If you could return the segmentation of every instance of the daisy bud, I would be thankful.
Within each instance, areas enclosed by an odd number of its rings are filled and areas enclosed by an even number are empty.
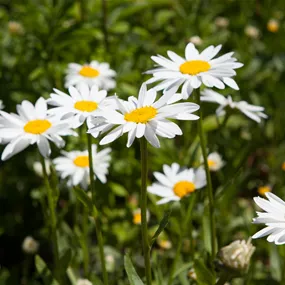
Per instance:
[[[256,39],[258,38],[260,33],[259,34],[259,30],[255,27],[250,25],[248,26],[246,26],[244,31],[247,36],[251,38]]]
[[[92,285],[92,283],[87,279],[79,279],[76,284],[77,285]]]
[[[203,42],[203,40],[198,36],[194,36],[190,38],[189,41],[190,42],[194,44],[195,45],[200,46]]]
[[[189,278],[195,281],[197,281],[197,275],[194,269],[195,268],[193,268],[189,270],[188,274],[187,274]]]
[[[8,29],[10,33],[10,34],[15,35],[22,35],[24,33],[24,29],[21,23],[14,21],[9,21],[8,25]]]
[[[226,246],[220,249],[219,255],[220,259],[224,266],[225,266],[234,271],[238,271],[238,272],[242,273],[246,272],[249,266],[251,257],[256,248],[251,244],[251,239],[248,239],[248,241],[242,240],[237,240]]]
[[[279,21],[275,19],[270,19],[267,24],[267,30],[270,32],[274,33],[278,32],[279,28]]]
[[[24,240],[22,244],[22,248],[25,253],[30,254],[35,254],[38,250],[39,246],[39,242],[36,241],[33,237],[29,236],[27,236]]]
[[[217,17],[215,20],[215,25],[219,28],[227,28],[229,25],[229,19],[224,17]]]

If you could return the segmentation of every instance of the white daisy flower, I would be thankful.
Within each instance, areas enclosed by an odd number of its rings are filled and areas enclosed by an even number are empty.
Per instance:
[[[83,189],[87,189],[89,182],[89,163],[88,150],[82,151],[75,151],[69,151],[71,152],[62,151],[62,156],[59,157],[53,160],[55,167],[56,171],[58,171],[62,179],[68,178],[68,187],[76,186],[80,184]],[[111,158],[110,154],[111,150],[110,148],[107,148],[98,152],[97,149],[97,145],[93,144],[92,147],[93,167],[94,171],[94,177],[99,179],[102,183],[106,183],[106,175],[108,174],[108,170]]]
[[[220,154],[216,152],[212,152],[214,153],[210,153],[207,158],[208,164],[210,171],[217,171],[221,169],[224,165],[225,164]],[[203,164],[204,160],[203,157],[201,157],[201,161]]]
[[[114,110],[107,110],[103,113],[103,117],[96,118],[91,121],[88,132],[97,137],[100,131],[103,133],[108,131],[117,125],[114,129],[105,136],[100,142],[101,145],[107,144],[113,141],[125,133],[128,133],[128,138],[127,147],[131,146],[135,138],[145,137],[152,146],[156,147],[161,147],[157,136],[169,138],[173,138],[177,135],[182,135],[182,132],[178,125],[168,119],[189,120],[196,120],[200,117],[191,114],[199,109],[199,105],[192,103],[188,103],[167,104],[167,101],[174,95],[171,89],[163,95],[160,99],[155,102],[157,93],[153,88],[147,91],[145,83],[143,84],[139,92],[138,99],[134,97],[129,97],[127,101],[117,99],[118,111]]]
[[[203,82],[203,84],[208,87],[216,87],[220,89],[225,89],[225,84],[236,90],[239,89],[235,81],[231,77],[236,75],[235,69],[240,68],[244,64],[237,62],[236,58],[232,57],[233,51],[217,58],[213,59],[219,52],[222,46],[220,45],[216,47],[210,46],[200,53],[198,52],[193,43],[189,43],[186,47],[185,52],[185,58],[182,57],[171,51],[166,52],[170,59],[168,59],[160,55],[151,57],[152,59],[158,66],[157,68],[147,71],[148,74],[153,74],[153,78],[149,79],[146,83],[148,84],[161,81],[155,88],[157,90],[168,90],[169,88],[176,87],[176,92],[181,85],[182,87],[181,94],[183,99],[187,99],[191,94],[193,90],[199,88]]]
[[[80,126],[84,123],[86,119],[89,120],[91,116],[95,116],[107,107],[113,104],[114,99],[110,97],[106,98],[107,94],[107,90],[99,90],[97,85],[93,85],[90,89],[86,83],[80,83],[76,88],[72,86],[69,87],[69,92],[70,96],[60,91],[61,90],[54,89],[55,93],[50,94],[51,98],[47,100],[48,104],[52,105],[57,107],[48,110],[48,113],[57,116],[62,119],[69,119],[73,128],[76,128]]]
[[[82,82],[87,83],[90,87],[95,84],[100,88],[107,90],[112,89],[116,86],[116,81],[112,78],[116,76],[116,72],[110,68],[109,63],[100,63],[97,61],[92,61],[88,64],[81,65],[76,63],[71,63],[68,65],[67,74],[65,80],[65,87],[67,88],[78,84]]]
[[[260,238],[268,235],[267,240],[269,242],[273,242],[277,245],[285,244],[285,202],[281,199],[272,193],[268,192],[264,194],[268,200],[260,197],[255,197],[254,200],[259,207],[266,212],[257,212],[258,217],[253,219],[253,223],[258,224],[265,224],[267,227],[261,230],[252,236],[253,239]]]
[[[206,177],[205,170],[201,167],[195,170],[193,168],[181,170],[179,165],[177,163],[173,163],[171,166],[163,165],[164,174],[158,172],[154,172],[154,176],[158,181],[158,183],[154,183],[147,188],[148,192],[159,196],[164,198],[157,202],[157,204],[163,204],[172,201],[178,201],[185,196],[190,194],[206,185]]]
[[[17,110],[18,114],[4,112],[0,110],[0,114],[3,119],[3,123],[0,127],[0,139],[3,139],[2,143],[8,143],[3,152],[1,159],[6,160],[28,147],[30,145],[37,143],[40,152],[44,157],[48,157],[51,152],[49,142],[49,140],[53,141],[58,147],[63,147],[65,143],[61,136],[68,135],[77,135],[70,128],[69,124],[65,121],[60,121],[55,117],[47,115],[47,105],[45,99],[39,98],[34,106],[33,104],[25,100],[19,105],[17,105]]]
[[[225,108],[228,107],[232,109],[237,109],[243,113],[245,115],[251,119],[259,123],[261,122],[261,118],[265,118],[269,117],[264,113],[263,114],[264,108],[265,107],[260,106],[252,105],[248,103],[245,101],[235,102],[233,101],[231,96],[226,97],[214,91],[209,89],[205,89],[205,90],[201,92],[201,101],[218,103],[220,105],[216,111],[217,116],[220,116],[225,115]]]
[[[133,211],[133,223],[137,225],[141,225],[141,221],[142,219],[141,214],[141,210],[142,209],[138,208],[137,209]],[[149,211],[147,209],[146,214],[147,223],[149,221],[150,215]]]

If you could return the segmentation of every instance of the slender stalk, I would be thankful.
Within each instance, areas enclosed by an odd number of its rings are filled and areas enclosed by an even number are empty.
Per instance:
[[[99,223],[98,211],[93,211],[93,215],[95,222],[95,226],[98,243],[102,270],[103,275],[103,279],[104,285],[108,285],[108,274],[107,274],[105,258],[104,253],[104,248],[103,239],[102,235],[100,221]],[[90,182],[92,197],[93,206],[96,210],[95,202],[94,204],[95,198],[95,189],[94,172],[93,167],[92,146],[92,139],[91,135],[87,134],[88,147],[89,167]],[[95,215],[95,212],[97,212],[97,215]]]
[[[89,277],[89,265],[90,261],[89,252],[88,247],[89,249],[88,243],[89,245],[88,232],[88,211],[85,206],[84,208],[83,206],[82,224],[82,235],[83,233],[82,242],[83,260],[83,265],[85,276]]]
[[[144,255],[145,267],[146,283],[147,285],[151,285],[152,283],[151,269],[150,260],[150,247],[148,237],[147,214],[146,215],[147,209],[147,155],[147,142],[145,138],[141,138],[140,141],[141,163],[141,194],[140,198],[141,216],[142,224],[141,222],[142,236],[143,249]]]
[[[179,238],[178,245],[176,251],[175,257],[170,271],[170,277],[169,275],[168,285],[171,285],[173,280],[177,262],[179,257],[182,245],[183,239],[184,236],[187,228],[187,226],[191,220],[192,216],[192,211],[195,203],[196,197],[195,193],[190,196],[190,202],[187,208],[187,211],[185,217],[183,217],[183,224],[182,224]],[[191,226],[191,238],[192,236],[192,224]]]
[[[203,128],[203,122],[202,111],[200,107],[199,112],[200,119],[198,121],[198,129],[203,158],[207,181],[207,192],[209,203],[210,226],[211,234],[211,260],[213,261],[215,257],[217,251],[216,246],[216,230],[215,226],[214,207],[214,199],[212,185],[211,177],[209,168],[208,164],[207,155],[206,142],[204,133]],[[197,102],[199,106],[200,104],[200,91],[201,90],[197,89]]]
[[[46,168],[45,161],[44,157],[40,155],[43,172],[44,180],[46,186],[47,192],[47,196],[48,202],[50,223],[52,239],[54,256],[54,269],[56,277],[60,280],[61,280],[61,276],[58,276],[59,256],[58,242],[56,230],[57,225],[55,209],[55,201],[53,195],[53,194],[49,181]]]
[[[101,0],[102,8],[102,12],[103,18],[102,25],[104,26],[102,26],[104,37],[104,43],[107,54],[109,51],[109,41],[108,37],[107,22],[107,1],[105,0]]]

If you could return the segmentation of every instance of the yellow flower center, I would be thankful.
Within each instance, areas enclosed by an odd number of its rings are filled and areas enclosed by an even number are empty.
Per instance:
[[[277,20],[272,19],[268,22],[267,27],[268,31],[273,32],[271,33],[276,33],[279,29],[279,24]]]
[[[155,117],[157,113],[157,109],[151,106],[146,106],[148,107],[142,107],[132,111],[133,112],[127,113],[125,114],[124,119],[129,122],[141,123],[146,124],[147,122]]]
[[[209,63],[205,61],[199,60],[192,60],[190,61],[186,61],[185,63],[181,64],[179,68],[181,73],[186,74],[192,75],[196,75],[202,72],[208,71],[211,67]]]
[[[51,127],[53,125],[47,120],[42,120],[38,119],[40,120],[33,120],[28,122],[24,127],[24,131],[28,133],[35,134],[41,134],[43,133]]]
[[[133,223],[137,225],[137,224],[141,224],[141,213],[135,213],[133,216]]]
[[[266,192],[271,192],[271,188],[268,186],[262,186],[258,188],[258,192],[259,194],[264,196]]]
[[[78,110],[87,112],[91,112],[97,109],[98,105],[96,102],[90,101],[79,101],[74,104],[74,108]]]
[[[216,166],[216,162],[212,160],[208,159],[208,165],[209,167],[213,167]]]
[[[79,74],[85,77],[91,77],[89,78],[97,77],[99,75],[99,71],[98,70],[93,68],[89,66],[83,66],[79,72]]]
[[[283,162],[282,165],[282,167],[281,167],[284,172],[285,170],[285,162]]]
[[[79,156],[77,157],[73,160],[73,162],[74,164],[79,167],[88,167],[89,165],[89,160],[88,156]]]
[[[195,190],[195,184],[191,182],[187,181],[180,181],[174,185],[173,190],[176,195],[181,198],[190,193],[194,192]]]

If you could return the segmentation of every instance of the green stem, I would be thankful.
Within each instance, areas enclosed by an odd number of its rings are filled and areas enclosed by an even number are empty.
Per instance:
[[[89,215],[88,211],[86,207],[83,207],[82,224],[82,229],[83,235],[82,240],[83,238],[82,244],[83,258],[83,262],[84,272],[86,277],[89,277],[89,264],[90,260],[89,256],[89,252],[88,248],[89,248],[88,229],[88,221]]]
[[[107,22],[107,1],[105,0],[101,0],[102,8],[103,22],[102,20],[103,28],[102,26],[104,37],[104,41],[105,49],[108,54],[109,50],[109,41],[108,37]]]
[[[198,121],[198,129],[203,158],[204,162],[205,172],[206,170],[207,188],[207,192],[209,203],[210,226],[211,236],[211,260],[213,261],[215,257],[217,251],[216,248],[216,230],[215,226],[214,207],[214,199],[212,185],[211,177],[209,167],[208,165],[207,154],[205,135],[203,129],[203,122],[202,111],[201,107],[200,107],[199,112],[200,119]],[[197,90],[197,102],[199,106],[200,106],[200,90],[198,88]]]
[[[93,212],[93,217],[95,221],[95,226],[98,243],[100,256],[101,264],[102,268],[103,278],[104,285],[108,285],[108,274],[107,274],[105,258],[104,253],[104,247],[102,234],[101,230],[101,226],[99,221],[98,212],[96,209],[95,202],[95,189],[94,172],[93,167],[92,146],[92,139],[91,135],[87,134],[88,147],[89,167],[90,182],[92,197],[93,206],[95,210]]]
[[[59,262],[59,255],[58,242],[56,230],[57,223],[56,218],[55,208],[56,204],[54,199],[52,190],[49,181],[46,168],[45,161],[44,157],[40,155],[43,172],[44,180],[46,186],[47,192],[48,205],[49,209],[49,214],[51,231],[53,247],[54,255],[54,269],[56,277],[60,280],[61,280],[61,276],[58,276]]]
[[[190,202],[188,208],[187,206],[187,211],[185,217],[183,217],[183,224],[182,224],[179,238],[178,245],[176,251],[175,257],[170,271],[170,277],[169,275],[168,285],[171,285],[174,277],[174,274],[176,269],[176,265],[178,258],[179,258],[183,240],[187,227],[187,226],[191,220],[192,216],[192,211],[195,203],[196,197],[195,193],[190,196]],[[191,231],[193,231],[192,230],[192,226],[191,227]],[[192,233],[193,232],[191,232],[191,237],[192,235]]]
[[[144,255],[145,267],[146,283],[147,285],[151,285],[152,283],[151,269],[150,262],[150,247],[148,237],[147,214],[147,159],[147,142],[145,138],[141,138],[140,141],[141,163],[141,194],[140,198],[141,216],[142,224],[141,222],[142,236],[143,249]]]

